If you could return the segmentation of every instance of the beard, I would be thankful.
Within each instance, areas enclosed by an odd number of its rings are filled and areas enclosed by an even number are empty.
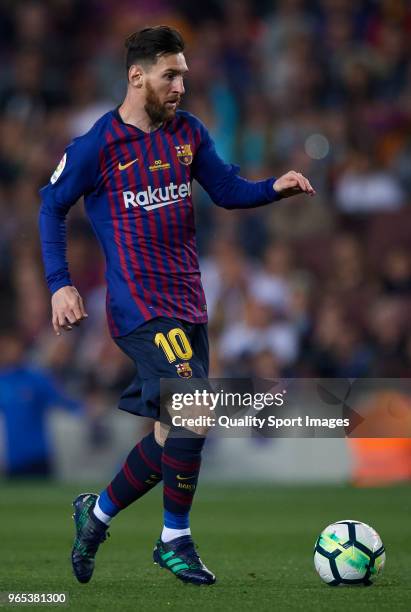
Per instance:
[[[160,124],[174,118],[180,100],[179,98],[171,100],[177,104],[175,109],[167,107],[166,103],[162,103],[151,84],[147,81],[146,88],[146,100],[144,108],[152,123],[154,125]]]

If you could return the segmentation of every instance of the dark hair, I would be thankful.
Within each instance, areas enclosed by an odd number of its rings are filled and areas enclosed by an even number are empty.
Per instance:
[[[168,26],[162,25],[148,28],[146,28],[132,34],[125,40],[125,46],[127,50],[126,61],[127,72],[131,65],[141,62],[148,63],[156,63],[158,57],[165,54],[183,52],[185,45],[184,41],[180,33],[176,30]]]

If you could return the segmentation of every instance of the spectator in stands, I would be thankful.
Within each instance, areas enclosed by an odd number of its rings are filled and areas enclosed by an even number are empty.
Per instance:
[[[81,414],[81,407],[76,401],[66,396],[57,386],[47,371],[42,371],[29,365],[24,357],[24,346],[17,329],[11,327],[0,331],[0,419],[3,424],[5,445],[3,458],[5,475],[9,477],[19,477],[50,476],[53,470],[53,459],[47,424],[47,417],[50,409],[58,407],[64,408],[76,414]]]

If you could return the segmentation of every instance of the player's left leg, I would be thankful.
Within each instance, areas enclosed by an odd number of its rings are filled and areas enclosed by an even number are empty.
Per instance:
[[[200,585],[209,585],[215,582],[215,577],[204,565],[197,553],[191,536],[190,521],[190,512],[197,486],[200,471],[201,459],[207,428],[199,426],[186,429],[182,427],[172,426],[165,439],[163,434],[164,450],[162,456],[162,472],[163,480],[164,526],[160,537],[156,544],[153,554],[154,561],[171,572],[182,581]],[[193,354],[201,366],[199,369],[194,363],[193,372],[194,376],[203,379],[208,373],[208,340],[205,326],[185,326],[191,342]],[[193,416],[197,416],[201,411],[201,405],[193,409]],[[156,423],[157,437],[159,434],[158,422]]]
[[[164,506],[164,526],[160,537],[156,544],[153,554],[154,561],[171,572],[182,581],[200,585],[209,585],[215,582],[215,577],[203,563],[197,553],[192,539],[189,518],[200,470],[202,450],[206,437],[173,427],[165,443],[162,461],[164,492],[163,498]]]

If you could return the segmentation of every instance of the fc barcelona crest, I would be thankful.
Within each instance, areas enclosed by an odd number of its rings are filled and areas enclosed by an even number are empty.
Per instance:
[[[175,147],[176,149],[178,159],[181,164],[185,165],[189,165],[191,164],[193,159],[193,155],[191,149],[191,144],[182,144],[184,145],[179,145]]]
[[[191,378],[192,376],[192,370],[189,364],[190,363],[180,363],[175,366],[177,370],[178,375],[183,378]]]

